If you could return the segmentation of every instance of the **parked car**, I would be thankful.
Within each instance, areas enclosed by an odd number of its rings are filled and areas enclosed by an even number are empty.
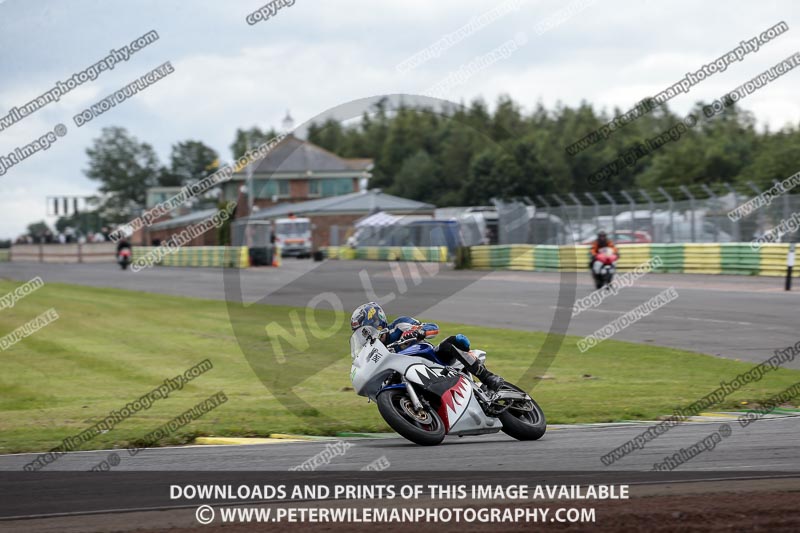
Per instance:
[[[609,238],[616,244],[648,243],[653,242],[651,237],[646,231],[636,231],[620,230],[615,232],[608,232]],[[592,244],[596,238],[593,237],[582,242],[581,244]]]

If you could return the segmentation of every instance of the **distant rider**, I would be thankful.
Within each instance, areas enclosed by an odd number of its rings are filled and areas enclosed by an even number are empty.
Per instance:
[[[378,303],[370,302],[358,307],[351,316],[351,329],[355,330],[363,326],[371,326],[381,332],[379,339],[387,347],[397,343],[389,349],[396,352],[402,350],[425,339],[427,334],[423,331],[423,326],[428,326],[428,331],[438,332],[438,327],[433,324],[424,324],[411,317],[401,316],[389,324],[385,313]],[[449,337],[440,343],[436,349],[436,356],[447,365],[452,365],[456,361],[460,361],[466,370],[475,376],[490,389],[496,391],[505,383],[504,379],[489,371],[475,356],[470,353],[470,341],[464,334],[458,334]]]
[[[117,243],[117,256],[119,256],[122,250],[126,248],[132,253],[132,247],[130,243],[127,239],[127,238],[123,236]]]
[[[607,238],[607,234],[604,230],[600,230],[597,235],[597,239],[592,243],[591,252],[591,258],[588,267],[594,271],[594,264],[601,249],[607,247],[613,250],[614,254],[619,255],[619,253],[613,242]]]

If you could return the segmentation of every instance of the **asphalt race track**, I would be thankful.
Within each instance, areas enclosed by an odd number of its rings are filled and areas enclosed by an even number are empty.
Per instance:
[[[334,291],[348,312],[371,297],[379,298],[390,316],[407,313],[427,319],[528,330],[551,331],[560,292],[582,299],[594,290],[587,273],[561,275],[557,273],[456,271],[444,266],[352,261],[327,261],[320,263],[287,259],[281,268],[256,268],[229,272],[227,292],[222,269],[188,268],[152,268],[137,273],[120,271],[114,264],[62,265],[32,263],[0,263],[0,277],[26,281],[38,274],[46,282],[60,282],[216,299],[240,300],[229,287],[241,286],[243,301],[302,306],[321,293]],[[590,334],[668,288],[674,286],[679,298],[613,336],[617,339],[677,348],[760,363],[779,349],[795,344],[800,338],[797,327],[800,286],[793,292],[783,291],[783,279],[762,277],[650,274],[605,300],[599,307],[583,311],[569,321],[567,334],[582,336]],[[800,359],[785,366],[800,369]],[[573,300],[565,297],[562,304],[571,308]]]
[[[561,307],[571,309],[572,300],[566,301],[564,295],[580,298],[593,292],[587,273],[563,277],[557,273],[455,271],[446,266],[334,261],[315,262],[287,260],[283,267],[227,271],[220,269],[155,268],[136,273],[120,271],[115,265],[70,265],[0,263],[0,277],[24,282],[39,274],[46,283],[66,283],[196,297],[299,306],[324,293],[334,293],[346,311],[373,297],[384,301],[389,315],[410,314],[428,319],[529,330],[550,331],[561,292]],[[449,437],[438,448],[420,447],[398,437],[346,439],[352,447],[320,468],[320,472],[354,472],[383,457],[390,463],[388,472],[412,470],[462,472],[505,472],[509,475],[553,471],[607,475],[650,471],[654,464],[692,445],[728,424],[732,432],[711,451],[703,452],[677,469],[713,484],[724,476],[780,478],[800,471],[797,436],[800,431],[800,417],[765,419],[742,429],[734,418],[684,423],[607,467],[599,458],[645,430],[646,424],[606,424],[550,427],[543,440],[521,443],[501,434],[461,438]],[[607,299],[598,308],[582,312],[569,322],[567,334],[586,336],[667,288],[674,287],[680,297],[619,333],[613,338],[641,343],[681,348],[719,356],[761,362],[775,350],[797,343],[798,292],[783,292],[782,279],[718,276],[648,274],[634,285]],[[114,472],[203,471],[235,472],[286,471],[321,452],[333,439],[238,446],[193,446],[147,449],[132,457],[121,449],[69,453],[47,467],[45,472],[84,472],[116,455]],[[37,454],[0,455],[0,471],[16,476]],[[99,494],[93,512],[117,512],[120,501]],[[132,485],[132,500],[149,498],[147,485]],[[48,488],[44,477],[26,487],[36,492]],[[46,506],[30,515],[51,516]],[[0,526],[14,527],[17,522],[4,522],[0,515]],[[75,490],[91,494],[91,489],[78,485]],[[786,366],[800,369],[800,359]]]
[[[734,419],[709,423],[686,423],[676,427],[607,468],[599,458],[647,429],[645,424],[567,426],[551,427],[540,441],[519,442],[501,433],[476,437],[447,437],[442,445],[433,448],[417,446],[401,438],[349,439],[353,446],[321,470],[357,470],[385,455],[393,470],[486,471],[650,471],[655,463],[693,444],[719,428],[722,423],[729,423],[732,433],[720,442],[713,451],[702,453],[680,467],[680,471],[706,471],[716,473],[724,471],[771,471],[775,472],[800,471],[800,457],[797,453],[797,435],[800,430],[800,416],[760,420],[742,429]],[[46,467],[44,471],[85,471],[117,452],[120,462],[113,470],[153,471],[245,471],[262,470],[287,471],[323,450],[330,440],[301,442],[281,442],[240,446],[194,446],[146,449],[131,457],[124,450],[72,452]],[[21,471],[37,454],[26,453],[0,456],[0,471]]]

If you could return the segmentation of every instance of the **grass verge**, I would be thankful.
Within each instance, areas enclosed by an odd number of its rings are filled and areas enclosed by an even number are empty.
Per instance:
[[[224,302],[50,283],[0,313],[0,335],[5,335],[50,308],[55,308],[61,318],[0,353],[0,453],[48,450],[102,420],[111,410],[117,410],[208,357],[214,367],[174,392],[82,445],[79,449],[98,449],[137,443],[150,432],[215,393],[223,390],[229,401],[163,439],[158,444],[183,444],[198,436],[265,436],[271,433],[300,433],[330,435],[339,432],[369,432],[389,430],[374,407],[349,389],[349,329],[346,325],[323,343],[325,353],[313,346],[306,352],[286,355],[302,357],[308,374],[291,390],[313,407],[296,417],[263,385],[243,355]],[[720,382],[750,368],[750,364],[677,350],[608,340],[584,354],[579,353],[574,338],[567,338],[544,378],[531,390],[552,423],[598,422],[654,418],[690,404],[717,388]],[[544,333],[440,323],[444,336],[460,331],[470,337],[475,347],[487,350],[489,367],[513,382],[522,376],[545,339]],[[800,380],[800,371],[780,369],[730,395],[717,409],[741,407],[741,402],[763,400]],[[254,325],[242,342],[269,347],[265,326],[275,322],[291,330],[293,308],[252,305],[243,316]],[[0,280],[0,295],[8,292],[20,284]],[[333,319],[333,312],[317,311],[318,320]]]

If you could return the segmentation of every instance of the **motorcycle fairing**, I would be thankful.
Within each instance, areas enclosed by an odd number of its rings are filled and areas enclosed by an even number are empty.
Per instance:
[[[419,357],[422,357],[440,365],[445,365],[437,356],[434,347],[428,343],[418,343],[410,346],[396,353],[403,355],[407,355]]]
[[[466,411],[473,396],[472,385],[467,377],[459,373],[442,373],[443,367],[431,367],[421,364],[410,365],[405,374],[406,379],[421,386],[425,390],[440,398],[441,402],[437,412],[445,425],[445,429],[448,433],[460,420]]]

